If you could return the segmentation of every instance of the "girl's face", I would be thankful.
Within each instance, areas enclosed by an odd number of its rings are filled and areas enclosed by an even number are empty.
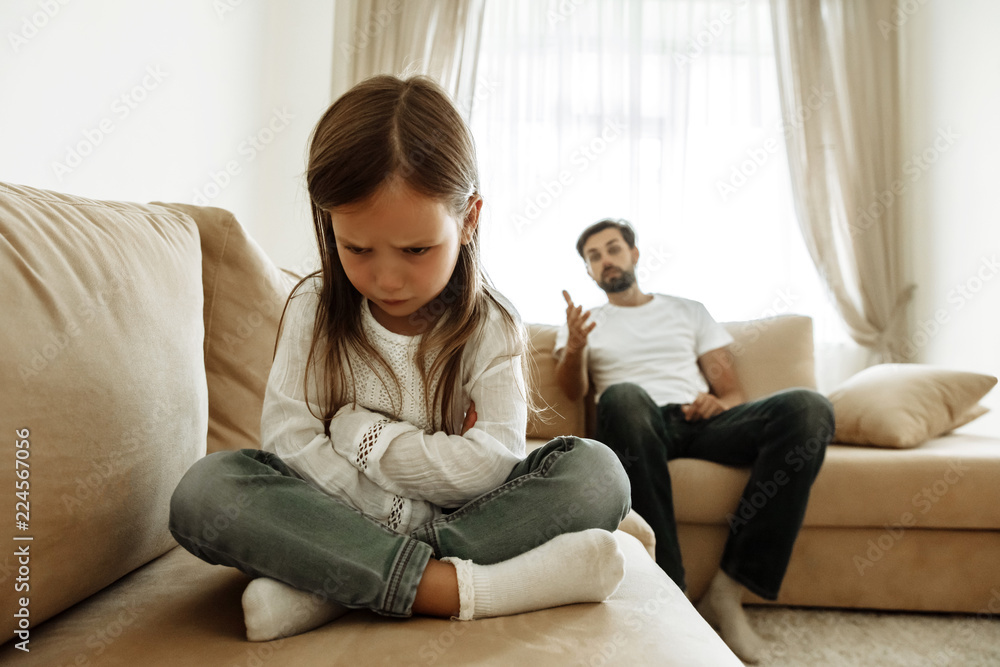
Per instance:
[[[464,221],[453,216],[442,201],[414,191],[400,179],[394,178],[363,203],[329,210],[340,260],[350,282],[368,301],[373,316],[386,330],[405,335],[413,335],[426,329],[426,321],[411,322],[409,317],[439,295],[448,283],[456,265],[460,246],[471,241],[483,201],[478,197],[474,200]]]

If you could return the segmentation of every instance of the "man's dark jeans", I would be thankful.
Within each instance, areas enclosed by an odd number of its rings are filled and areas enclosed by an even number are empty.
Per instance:
[[[657,406],[642,388],[629,382],[611,386],[602,394],[597,407],[597,439],[617,451],[631,482],[633,508],[650,523],[656,536],[656,561],[683,590],[685,583],[677,532],[668,462],[675,458],[697,458],[732,466],[751,467],[751,474],[738,507],[728,516],[730,531],[720,566],[730,577],[765,599],[776,600],[804,516],[812,484],[818,472],[835,428],[832,407],[826,398],[808,389],[791,389],[737,406],[707,420],[686,422],[679,404]]]

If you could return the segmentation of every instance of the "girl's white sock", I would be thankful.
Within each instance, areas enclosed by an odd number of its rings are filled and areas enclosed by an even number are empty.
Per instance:
[[[454,564],[458,576],[460,607],[459,620],[510,615],[574,603],[603,601],[615,591],[623,578],[625,560],[612,533],[598,528],[562,534],[534,549],[506,561],[490,565],[478,565],[467,560],[449,557],[440,560]]]
[[[270,578],[263,577],[252,580],[246,588],[242,598],[248,641],[268,641],[305,632],[325,624],[347,613],[351,609]]]
[[[461,620],[509,615],[575,603],[603,601],[615,591],[624,576],[624,557],[612,533],[598,528],[585,531],[563,534],[530,551],[503,562],[485,566],[455,558],[440,559],[454,564],[458,576]],[[249,582],[242,598],[248,641],[265,641],[296,635],[323,625],[347,613],[351,609],[275,580],[262,577]]]

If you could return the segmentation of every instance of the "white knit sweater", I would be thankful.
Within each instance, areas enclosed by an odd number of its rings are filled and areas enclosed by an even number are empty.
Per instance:
[[[327,493],[342,500],[399,533],[408,533],[418,526],[441,515],[441,507],[457,507],[502,484],[525,451],[526,404],[521,362],[501,324],[501,313],[495,308],[465,348],[455,402],[459,421],[470,401],[475,401],[477,424],[462,436],[428,431],[431,420],[426,410],[423,389],[414,356],[420,336],[403,336],[386,330],[374,319],[364,301],[363,329],[370,342],[390,364],[399,379],[403,396],[396,395],[395,410],[389,393],[363,360],[352,358],[358,407],[346,405],[334,415],[327,438],[321,420],[311,414],[302,390],[318,300],[318,280],[301,286],[286,308],[281,336],[266,388],[261,425],[262,448],[278,455],[295,471]],[[322,415],[317,399],[317,373],[311,372],[309,398],[313,414]],[[494,292],[516,318],[514,308]]]

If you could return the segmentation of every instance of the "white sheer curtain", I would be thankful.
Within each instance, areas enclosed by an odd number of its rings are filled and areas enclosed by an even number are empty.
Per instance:
[[[471,108],[475,87],[476,71],[485,0],[340,0],[335,7],[332,100],[362,80],[378,74],[410,75],[425,74],[436,79],[451,95],[466,116]]]
[[[526,321],[559,323],[563,317],[562,289],[568,289],[578,303],[597,305],[604,296],[590,281],[573,246],[585,226],[603,217],[628,218],[637,229],[641,254],[638,277],[643,288],[701,300],[718,320],[741,320],[791,312],[814,316],[819,346],[847,341],[847,336],[830,304],[797,227],[783,140],[794,118],[781,118],[768,0],[599,0],[507,0],[487,2],[472,117],[487,204],[483,228],[486,263],[496,285],[514,301]]]
[[[588,307],[603,302],[603,296],[586,275],[573,246],[582,228],[603,217],[628,218],[637,229],[641,254],[638,277],[644,290],[671,293],[703,301],[718,320],[743,320],[791,312],[811,314],[816,325],[821,389],[851,373],[860,363],[844,365],[843,352],[857,352],[827,296],[797,227],[784,143],[803,123],[802,113],[782,117],[768,0],[360,0],[336,3],[333,96],[376,73],[426,73],[441,81],[470,121],[477,142],[486,206],[482,229],[487,267],[496,285],[514,301],[526,321],[560,323],[563,313],[562,288]]]

